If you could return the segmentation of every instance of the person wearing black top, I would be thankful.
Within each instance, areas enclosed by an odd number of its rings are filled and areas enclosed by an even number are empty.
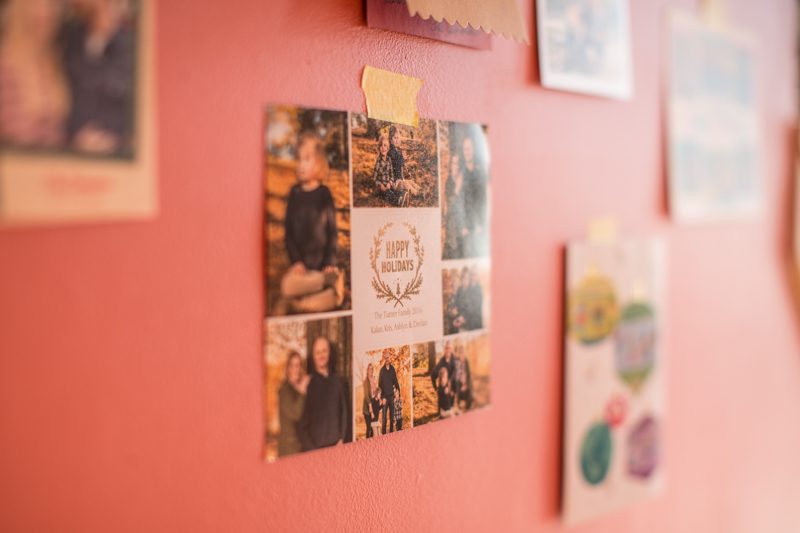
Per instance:
[[[382,434],[386,434],[387,418],[387,410],[389,417],[389,432],[395,431],[395,390],[400,388],[395,369],[391,364],[388,350],[384,350],[383,355],[383,365],[379,373],[378,383],[382,398],[381,400],[382,408]]]
[[[307,133],[300,136],[297,148],[297,165],[296,170],[298,181],[289,192],[284,223],[286,251],[291,265],[281,281],[281,291],[295,313],[332,311],[343,303],[344,296],[344,274],[336,267],[338,232],[335,206],[331,191],[320,182],[329,173],[322,140],[314,134]]]
[[[73,0],[72,6],[77,16],[62,30],[62,41],[64,45],[64,64],[71,95],[71,110],[67,125],[68,140],[76,150],[98,154],[133,157],[133,141],[136,47],[136,33],[127,20],[129,8],[126,2],[105,0],[99,1]]]
[[[488,204],[487,191],[488,179],[484,170],[475,158],[475,150],[474,141],[468,136],[463,139],[461,147],[462,167],[464,182],[464,207],[466,215],[466,228],[468,236],[464,244],[464,257],[486,256],[488,252],[488,229],[486,225],[488,210]]]
[[[482,309],[483,305],[483,293],[476,269],[473,267],[469,274],[469,281],[465,291],[465,307],[462,312],[465,319],[464,328],[469,331],[483,329]]]
[[[350,440],[347,435],[348,419],[348,406],[346,386],[341,377],[335,373],[335,355],[329,340],[324,337],[319,337],[313,342],[312,353],[309,362],[311,378],[308,385],[303,413],[296,427],[303,451],[307,451],[339,444]]]
[[[431,373],[431,377],[434,388],[438,389],[439,385],[438,380],[441,369],[445,368],[449,376],[453,376],[455,372],[455,363],[453,355],[452,343],[450,341],[446,341],[444,345],[444,353],[434,368]]]

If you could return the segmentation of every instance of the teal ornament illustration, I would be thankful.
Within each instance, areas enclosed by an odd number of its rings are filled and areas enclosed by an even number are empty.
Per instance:
[[[593,486],[602,483],[605,479],[610,468],[613,450],[613,444],[611,436],[611,427],[605,422],[599,422],[592,425],[584,438],[581,448],[580,457],[581,471],[586,482]]]

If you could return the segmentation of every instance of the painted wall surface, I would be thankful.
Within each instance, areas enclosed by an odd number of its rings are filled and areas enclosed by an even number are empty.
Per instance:
[[[764,216],[751,223],[677,228],[666,215],[660,71],[665,0],[632,0],[636,97],[628,104],[544,90],[537,85],[536,49],[496,39],[492,53],[366,28],[361,0],[162,0],[158,2],[161,216],[154,222],[3,231],[0,240],[0,530],[12,532],[423,531],[564,531],[558,520],[561,398],[562,242],[582,235],[590,216],[614,212],[627,232],[661,234],[670,241],[667,490],[659,499],[572,530],[578,532],[800,532],[800,416],[800,315],[795,308],[788,259],[792,158],[796,115],[795,4],[792,0],[729,0],[730,17],[751,27],[760,41],[767,202]],[[262,463],[261,111],[265,102],[363,110],[359,81],[365,63],[424,78],[419,107],[425,117],[489,123],[494,163],[493,408],[387,438],[268,464]],[[533,4],[528,0],[523,11],[533,24]]]

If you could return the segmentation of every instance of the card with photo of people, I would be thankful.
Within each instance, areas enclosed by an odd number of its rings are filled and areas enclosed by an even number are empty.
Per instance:
[[[537,18],[540,66],[542,83],[545,87],[578,92],[619,99],[630,99],[633,94],[633,75],[629,0],[537,0]]]
[[[354,363],[354,376],[355,390],[353,410],[355,417],[355,439],[360,440],[412,428],[411,355],[412,346],[406,345],[368,351],[356,356]]]
[[[154,216],[157,210],[155,148],[154,29],[152,0],[5,0],[0,3],[0,194],[0,223],[25,224],[144,218]]]
[[[265,431],[265,455],[268,461],[353,440],[365,441],[487,406],[490,401],[490,245],[489,148],[484,125],[420,119],[418,128],[371,119],[360,113],[272,104],[265,112],[264,151]]]
[[[290,106],[270,106],[266,113],[265,156],[265,229],[266,251],[265,263],[267,316],[329,312],[349,309],[351,305],[350,286],[350,196],[348,122],[348,112],[301,108]]]
[[[663,349],[664,327],[664,274],[665,252],[663,244],[656,238],[603,243],[575,242],[568,245],[566,258],[565,399],[564,413],[563,510],[565,520],[570,523],[581,522],[651,497],[659,492],[663,485],[663,448],[665,354]]]
[[[351,401],[352,391],[352,318],[347,316],[314,320],[305,320],[301,318],[284,318],[267,321],[264,352],[265,362],[265,456],[270,462],[283,457],[353,441]]]
[[[439,203],[439,188],[437,176],[438,157],[437,144],[437,122],[420,118],[417,128],[373,119],[359,113],[351,113],[352,170],[353,176],[353,207],[437,207]]]
[[[490,229],[489,225],[490,207],[489,187],[491,162],[486,127],[474,123],[439,122],[439,133],[440,173],[442,192],[442,259],[451,260],[489,256]]]
[[[487,264],[483,262],[459,262],[458,264],[448,263],[442,273],[443,319],[444,336],[469,331],[481,330],[489,327],[490,295],[489,291],[490,281],[490,270]]]
[[[432,421],[454,417],[470,410],[487,406],[490,402],[490,387],[491,357],[489,335],[483,331],[479,333],[447,337],[444,340],[418,345],[413,354],[413,392],[414,426],[422,425]]]

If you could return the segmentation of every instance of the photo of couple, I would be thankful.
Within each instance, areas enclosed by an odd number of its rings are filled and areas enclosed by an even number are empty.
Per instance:
[[[354,401],[354,411],[356,415],[356,440],[382,435],[411,428],[411,348],[407,345],[366,352],[355,364],[355,376],[363,376],[362,382],[356,386]]]
[[[475,408],[486,406],[489,402],[489,378],[490,368],[488,335],[481,334],[476,337],[465,338],[459,337],[449,338],[437,343],[430,343],[414,353],[413,367],[414,415],[414,425],[421,425],[435,420],[453,417]]]
[[[438,162],[436,132],[436,121],[420,120],[418,128],[371,119],[362,114],[352,113],[351,118],[353,169],[354,207],[438,207],[439,193],[436,172]]]
[[[137,144],[136,134],[137,72],[139,48],[142,44],[138,33],[140,10],[138,0],[0,0],[0,144],[3,148],[23,151],[63,153],[93,157],[132,159],[136,156]]]
[[[268,324],[265,352],[265,413],[266,417],[265,452],[268,462],[278,458],[352,441],[350,390],[352,322],[350,317],[315,321],[279,321]]]
[[[480,330],[486,328],[489,306],[487,289],[490,280],[489,270],[481,265],[473,264],[463,267],[443,270],[442,283],[443,294],[444,332],[446,336],[466,331]]]
[[[489,256],[490,251],[489,204],[488,192],[490,159],[485,127],[475,124],[441,122],[439,126],[440,160],[440,172],[444,192],[442,206],[442,259],[457,259]]]
[[[350,199],[347,113],[285,106],[273,106],[268,109],[266,120],[266,197],[265,212],[267,316],[274,316],[350,309]]]

